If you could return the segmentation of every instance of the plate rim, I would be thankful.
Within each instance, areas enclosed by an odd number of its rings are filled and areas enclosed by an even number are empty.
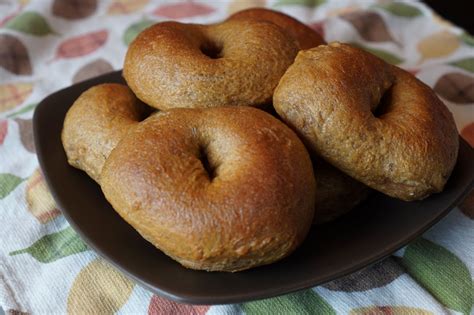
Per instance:
[[[121,74],[122,70],[118,70],[103,74],[75,84],[70,85],[54,92],[45,97],[36,107],[33,116],[33,127],[34,141],[37,159],[46,183],[58,207],[61,211],[67,221],[73,229],[95,253],[133,280],[137,284],[154,293],[177,302],[196,305],[216,305],[242,303],[285,295],[299,291],[309,289],[343,277],[368,267],[384,259],[413,241],[435,225],[462,201],[474,186],[474,179],[469,183],[454,201],[415,233],[397,243],[389,249],[386,248],[378,254],[358,263],[343,271],[338,273],[333,277],[323,277],[323,280],[316,283],[310,280],[301,281],[294,285],[286,285],[283,294],[281,287],[277,287],[264,290],[256,294],[236,294],[211,298],[191,296],[187,294],[181,294],[168,290],[164,290],[149,283],[144,279],[136,275],[118,263],[107,254],[97,247],[94,241],[86,235],[71,217],[65,207],[57,193],[49,174],[45,170],[45,159],[42,153],[40,154],[42,146],[39,134],[41,133],[38,122],[42,114],[43,108],[49,99],[73,86],[81,84],[87,85],[89,83],[103,77],[107,77]],[[459,135],[460,142],[459,148],[463,146],[474,152],[474,149]]]

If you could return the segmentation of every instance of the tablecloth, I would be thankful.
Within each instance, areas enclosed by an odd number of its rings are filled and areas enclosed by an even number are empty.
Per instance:
[[[459,28],[442,19],[420,2],[306,0],[159,1],[143,0],[49,0],[41,1],[19,0],[0,0],[0,306],[11,313],[54,314],[70,313],[95,314],[342,314],[472,314],[474,261],[474,194],[470,195],[462,205],[420,238],[385,260],[344,278],[307,290],[275,298],[233,305],[195,306],[175,303],[153,294],[136,284],[112,267],[86,246],[57,209],[39,170],[32,135],[32,116],[36,104],[48,94],[77,82],[121,67],[127,46],[139,31],[157,21],[173,19],[185,22],[210,23],[219,21],[235,11],[253,6],[267,6],[298,18],[323,34],[326,40],[354,43],[390,62],[406,69],[433,88],[453,113],[462,136],[474,146],[474,38]]]

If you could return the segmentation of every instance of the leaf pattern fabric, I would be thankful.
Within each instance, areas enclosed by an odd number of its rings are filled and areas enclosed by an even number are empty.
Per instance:
[[[333,314],[373,315],[440,314],[472,314],[474,259],[474,191],[453,211],[435,227],[391,257],[350,275],[313,288],[273,298],[232,305],[188,305],[175,302],[154,294],[139,286],[92,251],[66,221],[50,193],[37,161],[32,133],[32,118],[36,105],[47,95],[67,86],[122,67],[127,47],[142,30],[157,22],[170,19],[184,22],[207,23],[219,22],[236,11],[252,7],[269,7],[294,16],[322,34],[327,41],[338,41],[350,43],[408,71],[432,87],[453,113],[461,135],[474,148],[474,37],[437,16],[423,2],[413,1],[367,0],[225,0],[221,1],[97,0],[14,0],[0,2],[0,221],[0,306],[11,314],[104,314]]]
[[[32,75],[32,67],[27,49],[21,41],[15,37],[11,35],[7,34],[0,34],[0,67],[14,74],[21,75]]]

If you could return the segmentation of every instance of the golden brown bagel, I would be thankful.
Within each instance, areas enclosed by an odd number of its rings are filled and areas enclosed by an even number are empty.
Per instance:
[[[107,199],[121,216],[145,238],[172,258],[189,268],[213,271],[237,271],[273,262],[286,256],[302,242],[310,228],[314,212],[314,200],[315,182],[310,159],[306,149],[294,132],[282,123],[263,111],[248,107],[221,107],[208,109],[175,109],[153,115],[131,130],[114,149],[105,163],[101,179],[102,189]]]
[[[345,44],[335,43],[300,52],[295,61],[282,78],[274,94],[273,104],[278,114],[302,136],[310,149],[350,176],[385,194],[408,201],[422,199],[433,193],[442,190],[455,164],[458,150],[458,135],[452,115],[430,88],[410,74],[368,53]]]
[[[300,51],[318,46],[322,44],[326,44],[325,40],[315,31],[309,27],[290,16],[277,11],[263,8],[250,8],[236,13],[230,16],[227,20],[250,19],[271,22],[279,26],[283,29],[297,41]]]
[[[315,206],[315,215],[313,220],[313,224],[322,224],[334,220],[348,212],[368,197],[371,192],[370,188],[345,174],[318,156],[313,152],[309,151],[313,166],[313,171],[316,179]],[[267,112],[280,120],[280,118],[271,104],[266,109]]]
[[[261,106],[271,101],[273,92],[280,78],[294,59],[298,50],[296,42],[279,27],[272,23],[260,21],[236,20],[212,25],[184,24],[176,22],[166,22],[155,24],[138,35],[129,48],[126,55],[123,74],[129,86],[141,100],[153,107],[161,109],[168,109],[178,107],[213,107],[229,105]]]
[[[149,113],[149,109],[134,96],[130,89],[123,85],[117,84],[101,84],[89,89],[78,98],[66,114],[62,134],[62,142],[70,165],[85,171],[88,175],[98,182],[103,165],[107,157],[131,126],[135,125]]]
[[[371,189],[340,171],[322,159],[318,158],[313,160],[314,172],[317,184],[316,195],[316,203],[315,214],[313,224],[322,224],[333,220],[343,215],[351,210],[369,196]]]

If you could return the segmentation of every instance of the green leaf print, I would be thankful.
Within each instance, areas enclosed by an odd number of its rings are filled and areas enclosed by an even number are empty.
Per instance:
[[[5,26],[10,29],[11,29],[28,34],[38,36],[44,36],[50,34],[56,34],[51,28],[45,18],[39,14],[35,12],[25,12],[9,21]]]
[[[298,5],[314,8],[326,2],[326,0],[278,0],[275,4],[275,6],[284,5]]]
[[[437,299],[448,308],[462,313],[466,315],[470,315],[473,303],[473,282],[469,271],[463,262],[455,255],[443,247],[423,238],[419,238],[408,246],[401,261],[408,273],[432,294]]]
[[[8,118],[12,118],[14,117],[22,114],[32,110],[33,109],[37,106],[37,103],[33,103],[26,106],[17,111],[6,116]]]
[[[14,251],[9,254],[12,256],[27,253],[34,257],[37,261],[44,263],[49,263],[68,256],[88,250],[87,246],[74,231],[71,227],[70,227],[58,232],[50,234],[44,236],[29,247],[21,250]]]
[[[123,36],[123,40],[124,44],[128,46],[135,38],[137,35],[145,29],[154,24],[156,22],[149,20],[143,20],[128,27]]]
[[[367,47],[357,43],[349,43],[353,46],[364,50],[382,59],[391,64],[396,65],[400,64],[405,61],[401,58],[393,54],[383,50],[372,48]]]
[[[255,301],[242,304],[240,305],[247,315],[257,314],[262,315],[266,314],[270,315],[277,314],[325,314],[329,315],[336,314],[335,310],[321,297],[311,289],[273,298]]]
[[[374,7],[380,8],[389,12],[392,14],[397,16],[411,18],[422,15],[422,11],[419,9],[411,5],[405,3],[399,2],[392,2],[394,3],[389,3],[385,4],[377,5]]]
[[[467,33],[463,33],[462,35],[461,33],[460,39],[466,44],[470,46],[474,46],[474,37]]]
[[[23,179],[12,174],[11,174],[4,173],[0,174],[0,199],[4,198],[18,186],[25,179]]]
[[[460,68],[470,72],[474,72],[474,58],[470,57],[472,58],[467,58],[459,60],[459,61],[452,62],[449,64]]]

